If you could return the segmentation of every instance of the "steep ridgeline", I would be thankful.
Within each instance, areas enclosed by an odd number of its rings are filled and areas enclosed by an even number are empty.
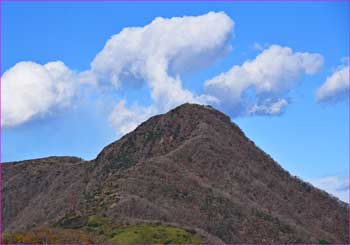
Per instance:
[[[5,232],[17,232],[43,227],[56,227],[67,221],[80,224],[72,228],[83,227],[84,221],[93,216],[107,217],[117,223],[133,225],[148,224],[169,225],[186,229],[198,234],[204,242],[249,243],[317,243],[324,241],[335,243],[349,243],[348,223],[348,205],[286,172],[268,155],[255,146],[244,134],[226,115],[210,107],[191,104],[184,104],[164,114],[153,117],[142,124],[132,132],[104,148],[95,160],[90,161],[69,157],[55,157],[4,164],[2,168],[3,228]]]

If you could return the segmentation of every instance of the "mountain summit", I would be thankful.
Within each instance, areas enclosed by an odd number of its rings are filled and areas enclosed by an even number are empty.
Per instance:
[[[164,225],[183,229],[201,238],[203,242],[218,243],[349,243],[348,218],[349,208],[346,204],[305,182],[289,174],[268,155],[261,150],[224,114],[210,107],[193,104],[184,104],[162,115],[154,116],[117,141],[105,147],[95,160],[87,161],[73,157],[52,157],[2,164],[2,214],[3,230],[8,233],[29,231],[41,227],[62,227],[66,229],[84,229],[93,217],[103,217],[123,226],[150,225]],[[97,232],[90,227],[89,233]],[[118,233],[108,235],[113,237]]]

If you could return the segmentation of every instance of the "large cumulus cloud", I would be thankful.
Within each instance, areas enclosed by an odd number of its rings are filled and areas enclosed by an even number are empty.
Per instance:
[[[229,70],[205,82],[205,90],[207,94],[215,97],[220,100],[220,106],[230,113],[233,116],[244,116],[257,114],[262,115],[273,115],[280,114],[288,104],[288,92],[296,86],[298,82],[304,74],[314,74],[319,70],[323,63],[323,58],[319,53],[295,52],[289,47],[285,47],[278,45],[271,45],[258,54],[255,59],[246,61],[241,65],[235,65]]]
[[[61,61],[56,61],[42,65],[32,62],[20,62],[5,72],[2,77],[1,82],[2,116],[1,114],[2,126],[15,126],[26,122],[34,118],[41,117],[53,110],[69,106],[74,96],[77,92],[76,74],[69,69]]]
[[[159,17],[144,27],[131,27],[123,29],[120,33],[112,36],[106,43],[104,47],[96,56],[91,65],[90,75],[100,84],[111,83],[119,90],[127,83],[146,83],[150,90],[152,105],[147,108],[138,107],[137,111],[143,115],[135,117],[142,119],[151,114],[163,112],[184,102],[205,103],[214,103],[217,99],[208,95],[197,95],[184,88],[181,79],[181,74],[206,66],[224,55],[230,48],[228,42],[232,35],[234,23],[224,12],[215,13],[210,12],[204,15],[193,17],[194,16],[176,17],[168,19]],[[125,103],[119,103],[114,109],[110,120],[118,129],[125,128],[133,129],[137,123],[133,119],[129,126],[123,124],[130,121],[119,118],[132,114],[132,108],[127,108]],[[118,117],[112,116],[118,114]]]

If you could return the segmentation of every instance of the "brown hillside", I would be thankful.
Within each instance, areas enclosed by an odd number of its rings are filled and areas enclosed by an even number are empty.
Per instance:
[[[120,223],[153,223],[168,224],[196,231],[208,242],[243,243],[318,243],[323,240],[333,243],[349,243],[348,223],[348,206],[330,195],[292,176],[284,170],[268,155],[258,148],[244,134],[226,115],[210,107],[191,104],[184,104],[162,115],[155,116],[140,125],[137,129],[104,148],[94,161],[86,161],[72,157],[54,157],[2,164],[3,231],[8,232],[18,232],[44,226],[48,227],[56,225],[69,216],[76,217],[78,221],[93,215],[106,216]]]

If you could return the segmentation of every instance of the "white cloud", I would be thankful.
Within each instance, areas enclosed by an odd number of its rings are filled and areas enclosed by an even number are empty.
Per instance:
[[[32,62],[20,62],[8,70],[4,73],[1,80],[2,84],[2,126],[15,126],[44,115],[55,108],[68,106],[76,92],[76,85],[74,81],[75,74],[70,70],[60,61],[56,61],[42,65]]]
[[[126,104],[126,100],[120,100],[114,107],[108,119],[109,122],[116,131],[118,135],[123,135],[130,132],[136,128],[141,122],[146,121],[150,117],[156,114],[162,113],[165,111],[161,111],[159,107],[154,104],[145,107],[141,106],[134,102],[131,107],[127,108]],[[195,103],[204,104],[217,104],[217,99],[210,96],[202,95],[197,97]],[[193,102],[192,100],[187,102]]]
[[[138,126],[140,122],[145,121],[149,117],[155,114],[155,110],[152,106],[150,107],[142,107],[136,104],[133,104],[130,109],[126,108],[126,100],[121,100],[114,108],[112,112],[109,116],[109,121],[112,126],[116,129],[119,134],[123,135],[133,130]]]
[[[255,42],[253,46],[254,51],[255,50],[262,51],[264,49],[263,45],[257,42]]]
[[[151,91],[152,107],[139,109],[137,113],[149,112],[160,113],[185,102],[206,103],[216,101],[212,96],[206,95],[198,96],[183,87],[180,75],[206,66],[224,55],[230,48],[228,41],[232,35],[234,22],[223,12],[216,13],[211,12],[204,15],[196,16],[175,17],[168,19],[159,17],[144,27],[133,27],[125,28],[119,33],[111,37],[92,62],[90,73],[87,77],[95,77],[100,84],[112,83],[116,89],[120,89],[124,86],[137,85],[146,82]],[[114,125],[124,129],[131,128],[145,116],[137,117],[133,121],[119,119],[118,113],[130,119],[130,110],[125,108],[125,103],[121,102],[112,113],[110,120]],[[113,123],[113,119],[118,120]],[[129,124],[133,126],[123,126]]]
[[[262,51],[271,45],[267,44],[269,43],[266,43],[262,44],[258,42],[255,42],[253,45],[253,50],[260,51]]]
[[[93,85],[112,87],[120,91],[133,88],[137,89],[144,85],[148,86],[150,92],[151,104],[145,107],[138,105],[136,100],[130,107],[123,99],[115,106],[109,117],[109,121],[116,129],[119,134],[123,134],[133,129],[142,121],[155,114],[164,112],[180,104],[187,102],[203,104],[211,104],[225,109],[233,116],[239,115],[243,116],[255,114],[264,115],[279,115],[289,103],[288,92],[296,85],[296,81],[304,74],[313,74],[319,69],[323,62],[322,55],[316,54],[293,52],[290,48],[273,45],[263,50],[255,59],[233,67],[228,71],[206,82],[204,89],[206,94],[196,94],[183,87],[181,75],[208,66],[226,54],[230,49],[229,41],[232,37],[234,25],[233,20],[223,12],[210,12],[200,16],[189,16],[169,18],[158,17],[149,24],[143,27],[129,27],[114,35],[107,41],[104,47],[96,56],[91,63],[91,69],[78,73],[74,73],[61,62],[53,62],[42,65],[31,62],[20,62],[5,73],[2,78],[3,112],[2,122],[4,126],[12,126],[21,124],[35,118],[45,116],[56,109],[69,105],[76,94],[79,86],[83,83]],[[256,48],[265,48],[256,43]]]
[[[249,114],[253,114],[270,115],[277,115],[281,113],[283,111],[284,107],[288,105],[288,101],[285,99],[280,99],[274,100],[270,99],[266,99],[262,104],[258,105],[254,105],[248,110]]]
[[[303,74],[315,74],[323,64],[323,57],[319,54],[293,52],[291,48],[277,45],[272,45],[264,50],[253,60],[249,60],[240,65],[233,66],[230,70],[219,75],[205,82],[205,89],[206,93],[220,99],[220,106],[227,109],[233,116],[242,116],[254,114],[262,114],[275,115],[281,113],[287,104],[287,96],[289,91],[295,86]]]
[[[76,74],[70,70],[61,62],[53,62],[42,65],[32,62],[20,62],[5,72],[2,78],[2,91],[3,105],[2,126],[15,126],[26,122],[34,118],[45,116],[54,110],[69,105],[81,83],[92,85],[96,84],[109,86],[113,84],[115,88],[136,87],[145,82],[150,89],[152,105],[148,107],[132,106],[128,109],[123,101],[116,105],[109,118],[110,122],[118,128],[119,132],[126,132],[145,119],[155,113],[160,113],[185,102],[208,103],[215,103],[217,99],[209,95],[197,95],[183,87],[180,75],[206,66],[226,54],[230,49],[228,42],[232,35],[234,23],[224,12],[215,13],[210,12],[201,16],[192,16],[176,17],[168,19],[159,17],[144,27],[132,27],[123,29],[120,33],[113,36],[107,41],[104,48],[96,56],[91,65],[91,69]]]
[[[323,178],[311,180],[310,182],[315,186],[326,191],[334,196],[338,197],[341,200],[349,203],[349,178],[346,176],[341,176],[343,177],[337,176],[328,176]]]
[[[316,97],[318,102],[336,102],[344,99],[349,98],[349,88],[350,84],[349,77],[349,64],[344,64],[340,66],[333,72],[333,74],[328,77],[327,78],[324,84],[318,89],[316,93]],[[345,62],[348,63],[348,61]]]

